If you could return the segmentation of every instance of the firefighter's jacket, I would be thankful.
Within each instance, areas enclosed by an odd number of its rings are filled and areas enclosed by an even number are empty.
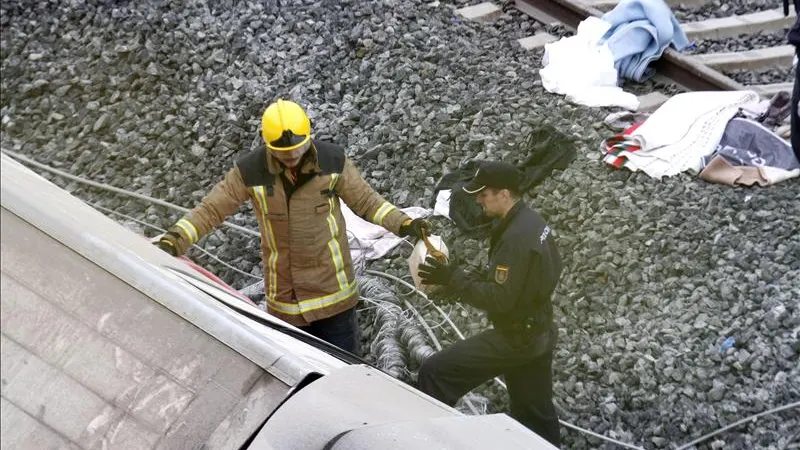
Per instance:
[[[355,306],[359,298],[349,249],[345,222],[338,202],[339,197],[359,216],[396,234],[408,216],[386,201],[365,182],[341,147],[315,140],[301,166],[295,183],[291,182],[290,172],[262,149],[243,156],[197,207],[176,223],[170,230],[180,234],[177,251],[180,255],[207,233],[220,224],[246,200],[250,199],[259,223],[266,300],[269,312],[293,325],[304,326],[314,321],[330,317]]]

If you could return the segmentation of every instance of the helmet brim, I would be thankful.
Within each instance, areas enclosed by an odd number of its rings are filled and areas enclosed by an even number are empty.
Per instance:
[[[276,146],[271,143],[266,144],[268,149],[281,152],[284,151],[292,151],[297,149],[307,144],[310,140],[310,135],[308,135],[303,137],[301,141],[290,146]]]

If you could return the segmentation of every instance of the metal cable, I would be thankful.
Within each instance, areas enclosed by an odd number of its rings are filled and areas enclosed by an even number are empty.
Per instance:
[[[149,227],[163,233],[167,231],[162,228],[109,208],[104,207],[95,203],[89,202],[87,201],[86,203],[97,209],[118,215],[124,218],[135,222],[143,226]],[[259,277],[243,271],[224,261],[196,244],[191,246],[210,258],[236,272],[253,278],[257,280],[263,280],[263,278]]]
[[[413,285],[402,279],[393,275],[383,272],[372,270],[366,270],[365,273],[384,277],[393,280],[402,284],[409,288],[413,292],[417,294],[423,298],[433,307],[439,312],[461,340],[465,340],[465,337],[458,327],[453,323],[451,318],[437,305],[429,299],[427,295],[418,289]],[[495,377],[494,381],[503,388],[507,390],[507,387],[505,383],[497,377]]]
[[[578,426],[567,422],[563,420],[559,419],[559,422],[563,425],[567,427],[584,433],[617,445],[627,448],[638,450],[646,450],[642,447],[636,446],[632,444],[625,443],[605,436],[584,428]]]
[[[391,279],[404,285],[423,298],[443,316],[451,327],[462,340],[465,339],[464,335],[446,314],[442,311],[440,307],[430,300],[427,295],[408,282],[398,277],[384,272],[372,270],[366,270],[365,273]]]
[[[94,187],[123,195],[135,198],[185,213],[189,212],[189,209],[161,200],[154,198],[128,190],[119,188],[106,184],[85,179],[35,161],[23,155],[4,149],[3,148],[2,152],[17,160],[68,179]],[[221,224],[251,236],[260,237],[260,233],[238,225],[226,221]]]
[[[716,435],[762,416],[767,415],[794,408],[800,407],[800,401],[774,408],[769,410],[749,416],[749,417],[740,420],[729,425],[716,430],[679,447],[675,450],[685,450]]]
[[[438,340],[432,330],[418,310],[406,300],[403,298],[403,302],[407,309],[411,311],[417,319],[419,323],[425,330],[438,351],[442,349],[442,345]],[[365,291],[378,290],[378,283],[373,284],[368,280],[360,282],[361,288]],[[473,414],[477,415],[479,414],[478,410],[470,399],[465,398],[464,403],[470,410]],[[383,326],[376,337],[376,340],[381,337],[381,332],[385,331]],[[384,344],[385,346],[389,346],[391,349],[391,344]]]
[[[376,324],[381,324],[370,345],[370,353],[376,356],[376,364],[378,368],[387,373],[394,378],[399,378],[403,375],[403,370],[407,365],[403,351],[397,339],[398,324],[399,320],[397,315],[387,308],[376,310]]]

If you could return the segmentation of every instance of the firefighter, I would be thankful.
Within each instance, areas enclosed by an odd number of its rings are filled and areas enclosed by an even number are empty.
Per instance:
[[[427,221],[420,219],[413,220],[379,195],[361,177],[353,163],[339,146],[313,139],[310,120],[303,108],[292,101],[278,100],[266,108],[262,116],[261,133],[267,148],[254,151],[239,158],[225,176],[196,207],[172,226],[155,244],[173,256],[182,255],[193,244],[221,223],[248,199],[252,202],[260,230],[266,305],[269,313],[353,354],[358,354],[358,331],[355,309],[359,296],[349,249],[345,222],[339,204],[340,198],[359,216],[400,236],[420,237],[422,230],[429,227]]]
[[[456,343],[426,359],[418,371],[418,385],[422,391],[452,406],[460,397],[487,380],[499,375],[505,375],[511,404],[511,416],[555,446],[560,446],[559,424],[552,398],[552,360],[557,334],[554,324],[551,297],[562,272],[562,263],[550,228],[539,214],[524,204],[520,197],[520,174],[513,165],[501,162],[481,162],[472,180],[462,188],[469,194],[473,195],[487,216],[500,219],[491,235],[488,268],[485,276],[478,278],[468,276],[452,262],[442,262],[430,257],[420,266],[419,275],[423,284],[443,285],[461,301],[486,311],[493,325],[492,329]]]

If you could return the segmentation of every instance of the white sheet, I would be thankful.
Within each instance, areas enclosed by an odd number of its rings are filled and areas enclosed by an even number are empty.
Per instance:
[[[759,101],[759,95],[752,91],[721,91],[705,92],[701,91],[676,94],[660,107],[638,128],[627,137],[642,149],[635,152],[621,152],[617,157],[626,157],[630,163],[625,166],[632,170],[642,170],[650,176],[656,178],[675,175],[688,170],[697,174],[702,168],[702,159],[713,152],[721,139],[727,124],[740,108],[749,105],[753,108]]]
[[[590,17],[580,23],[576,34],[545,45],[545,51],[543,59],[543,67],[539,72],[543,86],[549,92],[565,95],[569,101],[591,107],[616,106],[635,111],[640,106],[636,96],[625,92],[617,86],[618,80],[617,72],[611,52],[605,44],[598,44],[599,40],[610,27],[608,23],[596,17]]]

